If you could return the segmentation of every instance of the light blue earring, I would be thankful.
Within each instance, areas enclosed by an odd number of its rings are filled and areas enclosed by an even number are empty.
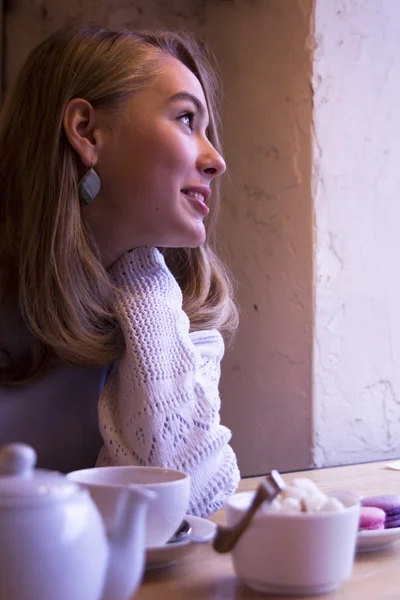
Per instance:
[[[90,168],[80,181],[78,185],[78,193],[81,204],[85,206],[89,205],[92,201],[98,194],[101,188],[101,182],[99,177],[93,168],[93,161]]]

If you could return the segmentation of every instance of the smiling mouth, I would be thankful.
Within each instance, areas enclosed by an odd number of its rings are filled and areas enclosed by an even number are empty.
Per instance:
[[[204,195],[200,192],[187,190],[183,189],[182,192],[183,193],[188,196],[199,200],[204,203],[205,203],[205,199]]]
[[[196,212],[204,218],[208,215],[210,210],[206,203],[210,193],[205,192],[204,194],[199,190],[182,189],[181,192],[186,198],[190,203],[193,208],[195,208]]]

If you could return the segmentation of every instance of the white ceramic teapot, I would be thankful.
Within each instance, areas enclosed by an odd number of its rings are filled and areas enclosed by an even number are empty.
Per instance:
[[[34,469],[37,454],[31,447],[23,444],[10,444],[0,449],[0,598],[10,600],[130,600],[140,583],[143,573],[145,549],[145,532],[147,505],[155,496],[154,492],[133,487],[115,490],[115,520],[106,530],[99,512],[88,492],[59,473]]]

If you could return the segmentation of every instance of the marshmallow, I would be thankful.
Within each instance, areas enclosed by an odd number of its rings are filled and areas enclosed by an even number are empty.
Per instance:
[[[344,505],[337,498],[326,496],[312,480],[304,478],[295,478],[292,485],[286,487],[271,504],[266,506],[266,510],[285,513],[295,513],[336,512],[340,512],[344,510]]]

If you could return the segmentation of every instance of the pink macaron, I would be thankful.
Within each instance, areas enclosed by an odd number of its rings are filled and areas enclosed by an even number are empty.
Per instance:
[[[387,494],[385,495],[375,496],[362,498],[361,503],[362,507],[372,507],[384,511],[385,517],[384,528],[391,528],[400,527],[400,496],[395,494]]]
[[[379,508],[366,506],[367,507],[362,506],[360,510],[359,529],[364,530],[381,530],[385,528],[385,524],[386,514],[383,510]]]

